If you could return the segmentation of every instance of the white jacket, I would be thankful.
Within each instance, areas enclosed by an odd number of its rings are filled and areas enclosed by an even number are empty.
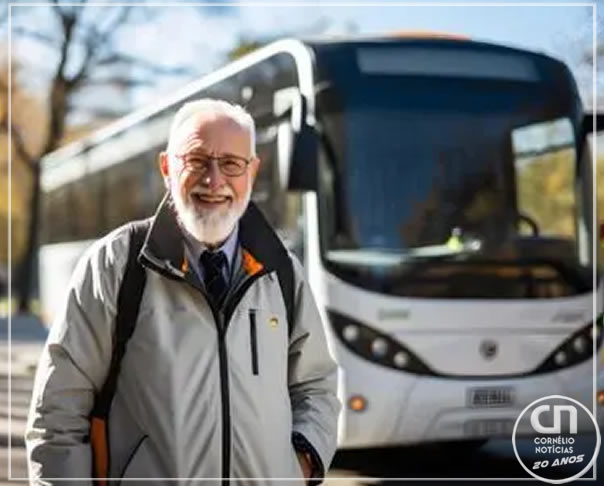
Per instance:
[[[134,334],[128,342],[109,418],[110,478],[184,478],[167,484],[190,484],[185,478],[293,478],[296,483],[302,477],[292,440],[310,450],[321,475],[328,469],[336,447],[336,424],[340,405],[336,397],[336,366],[330,356],[318,311],[299,262],[286,250],[252,203],[240,223],[240,248],[234,265],[239,271],[222,311],[212,311],[194,271],[187,267],[182,236],[170,206],[164,202],[157,211],[139,259],[146,269],[146,284]],[[92,472],[89,415],[96,393],[104,383],[111,358],[117,297],[128,253],[129,233],[124,226],[95,243],[80,261],[71,280],[64,307],[52,327],[38,367],[26,434],[30,478],[37,484],[62,484],[57,479],[42,483],[39,478],[89,478]],[[275,271],[285,261],[293,260],[295,279],[295,318],[289,335],[285,305]],[[64,484],[92,484],[84,479]]]

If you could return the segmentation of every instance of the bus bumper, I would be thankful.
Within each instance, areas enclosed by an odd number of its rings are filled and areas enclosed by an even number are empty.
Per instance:
[[[555,394],[570,397],[583,403],[590,411],[594,410],[595,394],[598,389],[604,389],[604,373],[599,359],[594,387],[593,360],[557,372],[525,377],[501,379],[467,379],[423,377],[379,366],[345,352],[346,368],[340,368],[340,384],[339,393],[343,406],[339,424],[338,444],[340,448],[375,447],[441,441],[458,441],[491,438],[511,438],[514,423],[524,408],[537,399]],[[485,408],[473,406],[469,399],[475,388],[502,389],[512,390],[513,399],[509,405]],[[604,406],[595,404],[595,417],[601,427],[604,422]],[[351,407],[353,400],[358,401],[361,396],[364,400],[364,409],[355,412]],[[519,435],[532,431],[517,430]]]

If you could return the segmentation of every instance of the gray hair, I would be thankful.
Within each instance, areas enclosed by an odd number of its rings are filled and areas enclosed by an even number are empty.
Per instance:
[[[170,130],[167,150],[170,152],[175,139],[177,131],[187,119],[196,114],[201,113],[211,113],[223,115],[234,121],[242,128],[249,132],[251,140],[251,147],[252,155],[256,157],[256,147],[255,124],[253,118],[242,106],[233,104],[223,100],[207,98],[187,102],[180,107],[173,119]]]

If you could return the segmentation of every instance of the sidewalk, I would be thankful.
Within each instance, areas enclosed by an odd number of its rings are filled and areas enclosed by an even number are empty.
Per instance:
[[[9,322],[7,318],[0,318],[0,375],[9,376],[9,370],[11,375],[29,374],[34,372],[46,337],[47,331],[35,316],[27,315],[21,315],[19,316],[13,316],[10,322],[10,343],[8,339],[9,335]]]
[[[24,342],[43,342],[45,339],[47,334],[47,330],[36,316],[29,314],[19,314],[17,315],[13,315],[10,320],[11,328],[11,338],[13,342],[17,341]],[[3,315],[0,319],[0,340],[5,342],[8,338],[8,329],[9,319]]]

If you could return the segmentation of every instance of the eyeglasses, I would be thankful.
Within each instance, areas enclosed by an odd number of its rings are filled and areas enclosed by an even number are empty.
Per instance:
[[[198,154],[172,154],[177,158],[183,161],[185,167],[197,172],[204,173],[208,171],[213,159],[217,162],[218,167],[222,174],[229,177],[237,177],[243,175],[251,161],[250,159],[230,154],[221,156],[213,157],[208,155]]]

